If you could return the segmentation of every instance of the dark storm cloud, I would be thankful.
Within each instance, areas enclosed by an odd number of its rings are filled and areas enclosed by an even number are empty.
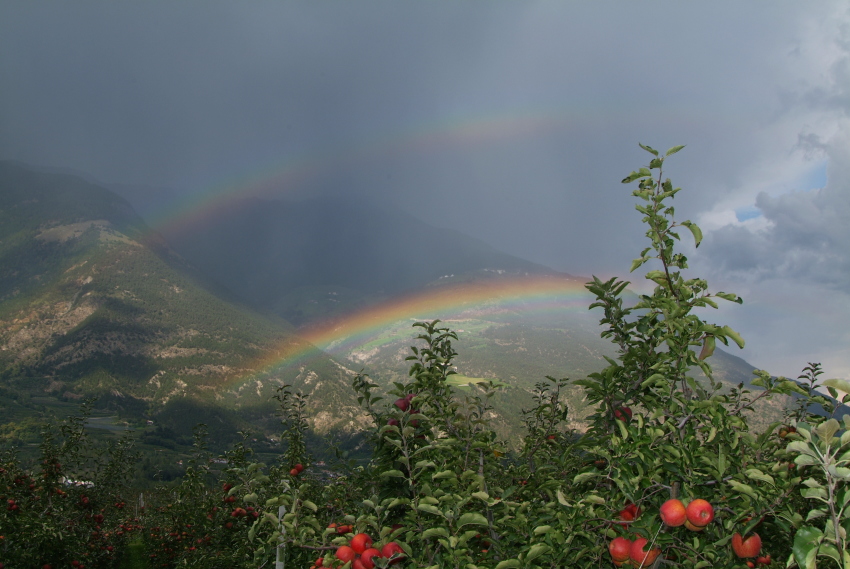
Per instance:
[[[835,54],[825,73],[826,80],[814,87],[804,90],[796,100],[788,99],[789,104],[821,112],[833,122],[825,137],[808,131],[798,134],[798,148],[809,159],[825,158],[828,164],[826,184],[821,188],[798,187],[775,195],[762,191],[755,196],[755,205],[765,223],[755,230],[739,224],[722,227],[711,233],[706,245],[706,253],[717,267],[739,278],[757,281],[777,278],[810,282],[831,287],[850,295],[850,169],[850,134],[847,129],[850,112],[850,26],[839,27],[839,34],[834,43]]]
[[[658,146],[689,145],[669,165],[668,174],[687,190],[676,197],[679,216],[708,220],[705,253],[694,256],[695,262],[722,279],[751,270],[767,279],[780,278],[805,288],[816,276],[837,285],[848,272],[840,247],[847,236],[836,223],[847,191],[838,186],[838,162],[848,159],[833,115],[848,105],[847,12],[840,1],[812,5],[792,2],[712,3],[467,2],[463,3],[327,2],[38,3],[6,1],[0,7],[0,157],[84,171],[103,182],[161,189],[135,192],[131,199],[145,211],[168,207],[163,186],[179,194],[195,194],[291,163],[314,161],[312,175],[282,190],[288,197],[338,192],[393,204],[435,224],[457,228],[506,251],[576,274],[621,274],[639,249],[643,231],[622,177],[648,160],[637,141]],[[830,185],[824,192],[802,195],[775,188],[806,169],[806,154],[796,146],[801,136],[830,145]],[[732,223],[735,209],[757,207],[763,212],[762,225]],[[506,125],[475,138],[475,125]],[[533,119],[543,127],[521,128]]]

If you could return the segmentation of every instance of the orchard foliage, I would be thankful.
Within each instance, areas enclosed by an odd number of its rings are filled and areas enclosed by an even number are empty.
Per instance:
[[[108,483],[124,475],[115,460],[102,466],[94,488],[64,488],[59,482],[78,439],[79,423],[72,422],[61,445],[45,437],[43,471],[32,474],[19,470],[13,457],[6,457],[0,477],[0,494],[22,507],[0,511],[0,567],[65,566],[86,555],[86,566],[107,567],[114,563],[102,543],[122,547],[127,535],[138,535],[148,567],[280,567],[366,569],[389,567],[475,569],[637,567],[737,568],[761,566],[850,567],[847,536],[850,526],[850,423],[810,413],[811,404],[834,413],[832,401],[814,390],[821,368],[810,363],[797,383],[757,370],[753,391],[741,385],[726,390],[713,377],[709,361],[717,343],[743,346],[744,340],[730,327],[707,322],[699,315],[723,301],[742,303],[735,293],[712,292],[705,280],[687,276],[688,260],[679,248],[682,235],[701,243],[701,229],[691,221],[677,221],[672,203],[679,189],[663,176],[664,161],[683,147],[662,153],[642,145],[652,156],[648,166],[631,173],[623,182],[633,184],[649,242],[632,264],[632,272],[647,264],[652,289],[628,306],[623,297],[629,281],[594,279],[585,286],[597,297],[590,307],[601,310],[603,333],[619,350],[603,370],[578,380],[548,378],[536,386],[533,408],[525,412],[526,432],[521,449],[511,449],[495,435],[490,399],[498,387],[487,383],[459,392],[450,386],[457,335],[437,321],[416,323],[418,345],[411,348],[409,381],[392,384],[387,394],[364,373],[356,375],[352,386],[371,421],[372,458],[365,466],[343,461],[321,470],[305,445],[305,397],[285,385],[278,394],[288,451],[270,468],[254,460],[246,438],[224,457],[222,472],[216,473],[199,430],[196,456],[179,485],[152,496],[136,522],[121,516],[116,487]],[[761,433],[751,432],[746,419],[756,400],[796,392],[800,403],[779,423]],[[586,431],[569,430],[561,390],[572,383],[582,386],[593,409]],[[848,381],[823,381],[833,398],[850,391]],[[25,552],[29,534],[44,544],[39,557]]]

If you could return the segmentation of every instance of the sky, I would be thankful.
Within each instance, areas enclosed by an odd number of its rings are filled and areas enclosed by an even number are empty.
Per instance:
[[[706,237],[700,248],[684,247],[694,276],[706,278],[713,289],[738,293],[745,301],[705,315],[712,322],[731,325],[744,336],[748,346],[735,354],[772,373],[795,377],[808,362],[822,362],[826,377],[850,377],[850,8],[845,1],[651,2],[389,2],[50,2],[6,0],[0,4],[0,158],[77,171],[103,183],[123,186],[152,227],[179,222],[206,201],[252,195],[293,199],[340,194],[393,205],[437,226],[456,228],[499,249],[575,275],[623,276],[643,246],[643,230],[630,189],[619,181],[650,159],[638,142],[660,149],[688,145],[666,163],[665,174],[684,190],[675,198],[677,218],[698,222]]]

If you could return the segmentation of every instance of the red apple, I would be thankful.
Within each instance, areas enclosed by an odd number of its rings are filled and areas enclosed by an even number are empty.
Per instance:
[[[760,551],[762,544],[760,536],[755,533],[745,539],[743,539],[740,533],[735,533],[732,537],[731,543],[734,553],[740,558],[749,558],[756,557]]]
[[[641,512],[640,508],[634,504],[628,503],[624,509],[619,512],[619,516],[621,520],[630,522],[635,520],[636,518],[640,516]],[[628,527],[629,524],[620,524],[623,528]]]
[[[632,417],[632,410],[628,407],[624,406],[618,408],[614,410],[614,418],[620,420],[624,422],[629,422]]]
[[[386,544],[381,548],[382,557],[389,558],[396,554],[396,558],[391,561],[390,564],[395,564],[401,561],[404,557],[404,550],[395,542],[390,542]]]
[[[302,464],[300,463],[296,463],[298,464],[295,464],[293,469],[298,471],[298,473],[302,472],[304,468]]]
[[[360,560],[366,569],[374,569],[375,564],[372,560],[373,557],[383,557],[382,552],[375,548],[368,548],[360,555]]]
[[[294,477],[298,475],[299,473],[300,472],[296,469],[294,468],[289,471],[289,474]]]
[[[371,537],[364,533],[359,533],[353,537],[350,541],[349,545],[356,553],[361,554],[368,548],[372,547],[372,541]]]
[[[398,398],[394,403],[395,406],[402,411],[407,411],[410,406],[410,399],[404,398]]]
[[[357,558],[352,562],[351,569],[366,569],[365,565],[363,563],[360,558]]]
[[[714,518],[714,510],[710,503],[703,499],[694,499],[686,506],[686,512],[687,520],[694,526],[701,528],[703,528],[709,524]]]
[[[661,551],[658,547],[645,552],[645,547],[648,542],[647,538],[637,538],[632,544],[630,550],[630,558],[633,563],[640,567],[647,567],[653,564],[656,558],[660,555]]]
[[[683,503],[677,499],[669,499],[660,508],[659,512],[662,520],[667,526],[676,527],[683,525],[687,520],[686,509]]]
[[[344,563],[354,560],[357,555],[355,551],[349,546],[343,545],[338,548],[335,553],[335,557]]]
[[[619,566],[630,559],[630,551],[632,544],[631,540],[624,537],[617,537],[609,543],[609,552],[615,565]]]
[[[759,556],[756,560],[756,564],[761,565],[769,565],[771,562],[771,557],[769,554],[766,556]]]

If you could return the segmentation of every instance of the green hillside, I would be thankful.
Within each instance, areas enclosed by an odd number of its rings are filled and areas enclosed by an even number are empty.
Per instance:
[[[236,441],[238,431],[253,431],[254,447],[263,452],[278,453],[280,424],[272,398],[280,384],[290,384],[308,394],[307,412],[314,435],[350,448],[367,419],[349,386],[355,370],[365,369],[382,387],[406,381],[414,319],[441,319],[459,334],[456,381],[461,394],[476,389],[475,382],[492,381],[502,387],[494,397],[494,421],[501,436],[516,444],[522,434],[522,410],[532,407],[531,390],[546,377],[581,379],[605,366],[604,357],[614,355],[611,344],[599,337],[598,315],[586,309],[587,302],[541,310],[532,304],[495,305],[489,301],[409,316],[376,328],[353,343],[342,337],[320,351],[304,341],[281,314],[305,324],[379,305],[395,288],[417,285],[421,291],[442,286],[512,278],[526,270],[538,275],[548,270],[491,250],[482,244],[443,232],[442,251],[450,251],[452,239],[460,242],[459,250],[445,257],[413,256],[417,268],[386,262],[379,268],[375,251],[362,254],[353,265],[334,266],[340,255],[321,256],[314,245],[303,245],[302,264],[280,265],[299,245],[292,228],[272,231],[270,222],[256,224],[254,247],[261,255],[250,259],[251,233],[228,243],[228,235],[249,222],[245,212],[237,212],[227,231],[209,237],[213,246],[200,247],[198,231],[192,243],[203,250],[214,281],[190,264],[150,231],[122,197],[70,175],[38,172],[4,161],[0,172],[0,445],[27,445],[37,440],[38,418],[65,415],[85,397],[97,397],[97,432],[106,439],[132,429],[145,450],[145,470],[177,476],[176,461],[186,453],[195,424],[208,424],[214,446]],[[441,233],[419,222],[384,220],[381,228],[367,231],[371,238],[409,245],[411,231]],[[718,351],[713,360],[717,377],[730,384],[749,381],[751,370],[747,363]],[[566,392],[572,426],[582,429],[587,410],[578,387]],[[334,235],[326,236],[322,246],[329,251],[348,225],[337,222]],[[778,414],[778,409],[759,409],[758,420],[765,422]],[[313,203],[301,211],[305,219],[320,219]],[[230,301],[224,286],[243,297],[244,306]],[[281,282],[280,275],[308,272]],[[372,267],[378,275],[358,281]],[[382,291],[377,277],[390,283]],[[494,262],[507,269],[487,269]]]
[[[605,366],[605,356],[616,357],[615,347],[607,340],[600,337],[599,314],[582,306],[550,306],[544,312],[519,303],[507,308],[484,304],[468,306],[461,309],[439,310],[418,317],[439,318],[457,333],[455,368],[458,374],[453,383],[462,384],[490,381],[504,386],[494,399],[494,412],[498,415],[497,430],[504,437],[516,443],[522,432],[522,410],[532,408],[532,390],[546,377],[581,379]],[[380,385],[406,381],[409,364],[404,358],[409,355],[412,342],[412,318],[396,321],[360,338],[356,343],[336,342],[324,347],[326,351],[353,368],[363,367]],[[738,384],[751,385],[754,366],[718,348],[710,361],[715,379],[722,383],[725,391]],[[570,425],[582,430],[589,409],[584,400],[584,389],[573,385],[564,394],[570,413]],[[780,396],[769,402],[760,402],[752,420],[756,427],[764,427],[781,416],[787,398]],[[699,370],[695,370],[695,376],[708,383]]]
[[[9,162],[0,164],[0,425],[0,434],[10,443],[32,441],[32,418],[51,413],[64,414],[67,405],[94,395],[101,413],[134,426],[157,431],[147,439],[186,443],[196,422],[206,422],[217,444],[235,439],[237,430],[252,429],[269,435],[280,429],[270,400],[279,384],[290,383],[312,392],[316,418],[326,404],[335,404],[342,416],[359,414],[348,388],[350,372],[316,350],[301,366],[277,370],[273,378],[259,366],[295,345],[310,349],[284,320],[264,317],[246,308],[222,300],[208,289],[207,283],[148,229],[122,198],[78,178],[65,175],[37,173]],[[317,428],[326,431],[343,422],[324,417]]]

